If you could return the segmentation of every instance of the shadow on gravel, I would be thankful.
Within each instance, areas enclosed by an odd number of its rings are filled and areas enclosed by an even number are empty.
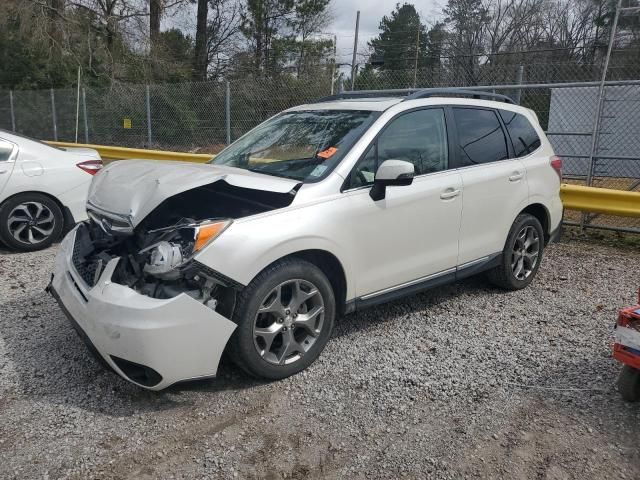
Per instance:
[[[465,279],[455,283],[434,288],[421,293],[403,298],[387,303],[365,309],[338,319],[332,337],[336,338],[366,331],[382,324],[402,321],[402,317],[427,310],[449,300],[459,298],[461,304],[466,296],[473,296],[481,294],[488,295],[502,295],[510,293],[492,286],[483,276],[479,275]]]
[[[11,379],[3,379],[8,391],[23,394],[30,397],[41,397],[54,404],[70,404],[82,409],[119,417],[145,412],[150,412],[187,407],[192,403],[187,394],[181,398],[181,392],[200,391],[213,393],[228,390],[240,390],[260,384],[240,372],[228,361],[221,362],[217,378],[178,384],[161,392],[151,392],[131,384],[105,368],[93,357],[52,298],[44,292],[40,295],[33,295],[0,304],[0,335],[5,346],[6,354],[17,376],[15,384],[10,386]]]

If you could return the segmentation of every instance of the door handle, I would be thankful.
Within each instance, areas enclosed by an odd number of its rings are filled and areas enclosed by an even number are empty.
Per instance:
[[[460,193],[460,189],[448,188],[441,193],[440,196],[441,199],[446,200],[451,199],[457,197]]]
[[[5,170],[0,170],[0,174],[3,174],[8,172],[8,170],[4,169]]]
[[[522,172],[516,171],[510,176],[509,177],[509,181],[514,182],[521,180],[524,176],[524,175]]]

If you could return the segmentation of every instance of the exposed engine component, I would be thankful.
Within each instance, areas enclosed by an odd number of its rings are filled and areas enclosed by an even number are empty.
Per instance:
[[[149,259],[143,268],[144,272],[161,279],[174,280],[180,277],[180,272],[175,268],[183,264],[183,258],[181,246],[166,241],[162,241],[140,251],[140,254],[150,252]]]

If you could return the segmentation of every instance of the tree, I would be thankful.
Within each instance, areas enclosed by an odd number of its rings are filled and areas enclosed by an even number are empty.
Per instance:
[[[465,74],[467,82],[477,84],[477,68],[481,54],[484,53],[484,45],[486,26],[490,18],[488,8],[479,0],[448,0],[447,6],[443,9],[443,13],[446,17],[445,22],[452,30],[449,46],[453,54],[459,57],[454,63],[454,69],[460,69]],[[465,81],[460,75],[456,75],[459,80]]]
[[[438,22],[427,32],[426,45],[426,52],[425,66],[430,69],[440,68],[441,64],[441,58],[445,55],[446,43],[448,34],[445,29],[445,24],[442,22]]]
[[[381,32],[378,36],[370,41],[369,45],[374,54],[384,59],[384,64],[380,66],[380,70],[397,70],[414,69],[418,57],[418,69],[426,64],[427,39],[426,28],[421,22],[420,17],[413,4],[406,3],[396,5],[396,9],[388,16],[384,16],[379,25]]]
[[[241,8],[236,0],[198,0],[195,45],[193,59],[193,72],[192,79],[202,81],[207,79],[212,68],[212,75],[216,76],[222,73],[233,53],[233,41],[239,32]]]
[[[160,28],[162,12],[162,0],[149,0],[149,26],[150,48],[152,52],[157,49],[157,45],[160,34]]]
[[[317,62],[307,62],[305,56],[306,54],[315,59],[325,56],[328,50],[332,48],[331,42],[323,41],[315,41],[311,39],[311,36],[320,31],[330,22],[330,17],[327,8],[331,0],[298,0],[295,6],[295,16],[289,23],[295,37],[296,51],[298,55],[297,62],[297,73],[299,77],[310,64]]]
[[[250,42],[254,55],[254,64],[256,71],[265,70],[276,65],[271,56],[273,48],[273,42],[287,25],[287,19],[292,17],[293,8],[295,4],[295,0],[247,0],[246,9],[243,13],[241,30]]]
[[[209,0],[197,0],[197,12],[195,46],[193,60],[193,79],[201,81],[206,79],[207,71],[207,54],[206,49],[207,25],[209,5]]]

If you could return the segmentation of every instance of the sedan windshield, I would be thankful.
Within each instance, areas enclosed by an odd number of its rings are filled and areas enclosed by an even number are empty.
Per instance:
[[[380,112],[349,110],[316,110],[288,112],[275,117],[252,130],[212,159],[210,163],[240,168],[256,172],[289,178],[302,181],[314,181],[325,175],[335,167],[356,141],[379,115]]]

